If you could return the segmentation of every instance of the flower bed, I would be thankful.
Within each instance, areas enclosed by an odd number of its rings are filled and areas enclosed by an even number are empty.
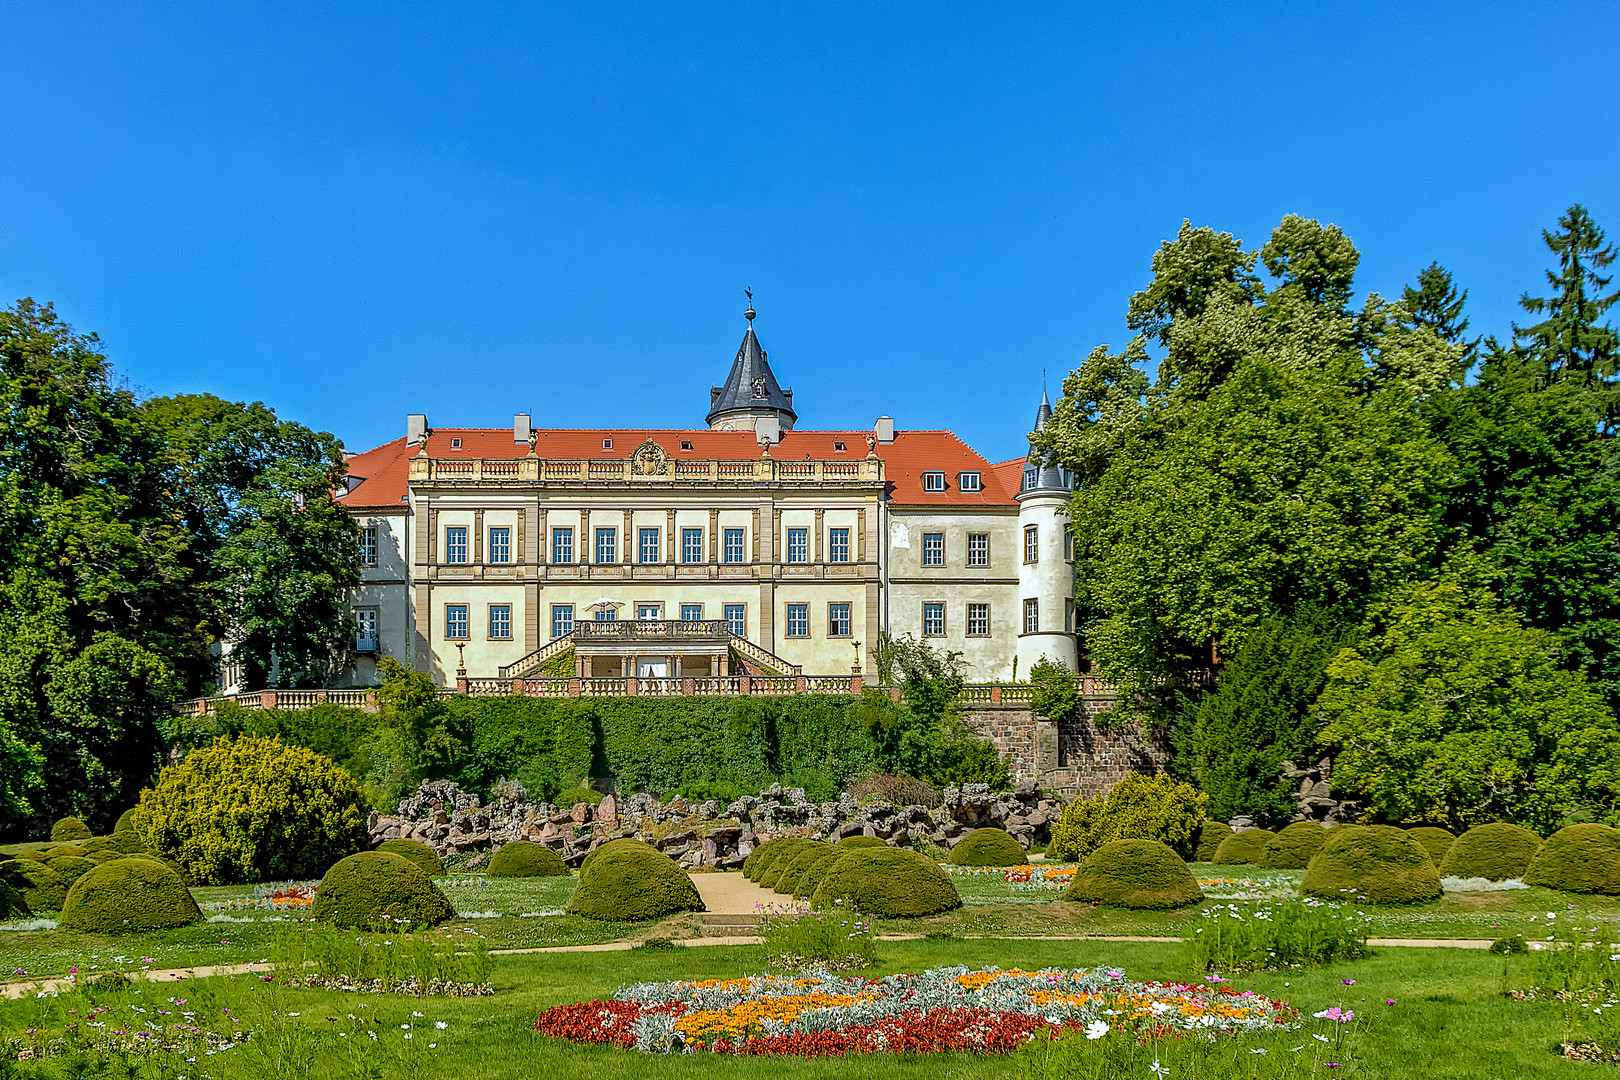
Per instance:
[[[255,887],[253,895],[249,897],[208,902],[199,906],[206,912],[259,911],[301,911],[307,909],[313,902],[319,881],[267,883]]]
[[[756,1055],[827,1056],[847,1053],[956,1051],[1003,1054],[1036,1039],[1080,1031],[1093,1040],[1114,1033],[1139,1039],[1199,1035],[1207,1037],[1288,1029],[1300,1016],[1289,1004],[1219,985],[1138,982],[1117,971],[1051,970],[1033,972],[955,967],[866,979],[828,974],[637,984],[620,989],[611,999],[565,1005],[541,1011],[534,1027],[543,1034],[578,1042],[605,1044],[655,1053],[702,1051]]]

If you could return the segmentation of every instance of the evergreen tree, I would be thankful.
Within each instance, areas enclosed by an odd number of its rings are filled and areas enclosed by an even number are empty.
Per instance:
[[[1469,320],[1464,314],[1468,290],[1457,290],[1451,272],[1437,262],[1433,262],[1420,272],[1415,286],[1403,286],[1402,299],[1413,325],[1426,328],[1445,341],[1466,347],[1465,367],[1471,367],[1480,339],[1468,340],[1466,336]]]
[[[1559,232],[1543,231],[1544,241],[1558,259],[1558,268],[1545,274],[1554,295],[1546,297],[1521,296],[1521,305],[1528,313],[1546,316],[1541,322],[1527,327],[1514,326],[1514,344],[1542,364],[1551,380],[1573,380],[1591,385],[1613,381],[1620,358],[1620,334],[1612,327],[1600,323],[1620,297],[1620,292],[1605,293],[1613,278],[1599,273],[1614,262],[1615,249],[1605,243],[1604,233],[1581,204],[1574,205],[1559,219]]]

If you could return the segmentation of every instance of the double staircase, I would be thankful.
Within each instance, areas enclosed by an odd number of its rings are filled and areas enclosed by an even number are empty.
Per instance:
[[[802,666],[792,664],[749,640],[731,633],[724,620],[624,620],[578,623],[570,634],[561,636],[514,662],[497,669],[501,679],[517,679],[531,676],[552,659],[582,645],[627,646],[652,646],[663,643],[713,642],[716,649],[724,647],[741,658],[761,674],[795,678],[803,674]]]

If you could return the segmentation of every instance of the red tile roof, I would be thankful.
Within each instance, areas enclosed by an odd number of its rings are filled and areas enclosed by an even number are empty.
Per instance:
[[[1023,472],[1028,460],[1027,456],[995,464],[992,467],[999,479],[1002,489],[1010,496],[1014,496],[1022,490],[1023,480]]]
[[[894,443],[876,445],[877,455],[885,461],[889,493],[894,504],[925,506],[1011,506],[1020,482],[1022,461],[994,466],[949,431],[896,431]],[[752,431],[616,429],[610,430],[536,429],[535,453],[542,458],[611,460],[626,459],[649,438],[673,456],[704,460],[755,460],[763,453]],[[338,500],[349,507],[397,507],[403,503],[407,485],[409,459],[423,452],[400,439],[348,458],[350,474],[362,480],[355,489]],[[512,429],[433,429],[424,452],[433,458],[517,459],[528,456],[528,444],[514,442]],[[768,449],[775,460],[817,460],[860,459],[866,456],[866,431],[793,431]],[[922,491],[922,472],[939,471],[946,473],[946,491],[938,493]],[[959,491],[958,474],[964,471],[979,471],[983,490],[974,494]],[[1016,464],[1009,487],[1005,467]]]

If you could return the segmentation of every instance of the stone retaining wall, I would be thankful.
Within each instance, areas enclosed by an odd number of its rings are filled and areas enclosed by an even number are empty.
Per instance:
[[[1142,734],[1134,724],[1112,731],[1100,731],[1093,718],[1114,704],[1112,696],[1088,695],[1082,701],[1082,719],[1061,726],[1033,712],[1027,704],[964,703],[961,713],[969,725],[990,739],[1008,760],[1014,783],[1034,782],[1040,789],[1070,799],[1102,796],[1131,771],[1160,769],[1168,759],[1167,750]]]

